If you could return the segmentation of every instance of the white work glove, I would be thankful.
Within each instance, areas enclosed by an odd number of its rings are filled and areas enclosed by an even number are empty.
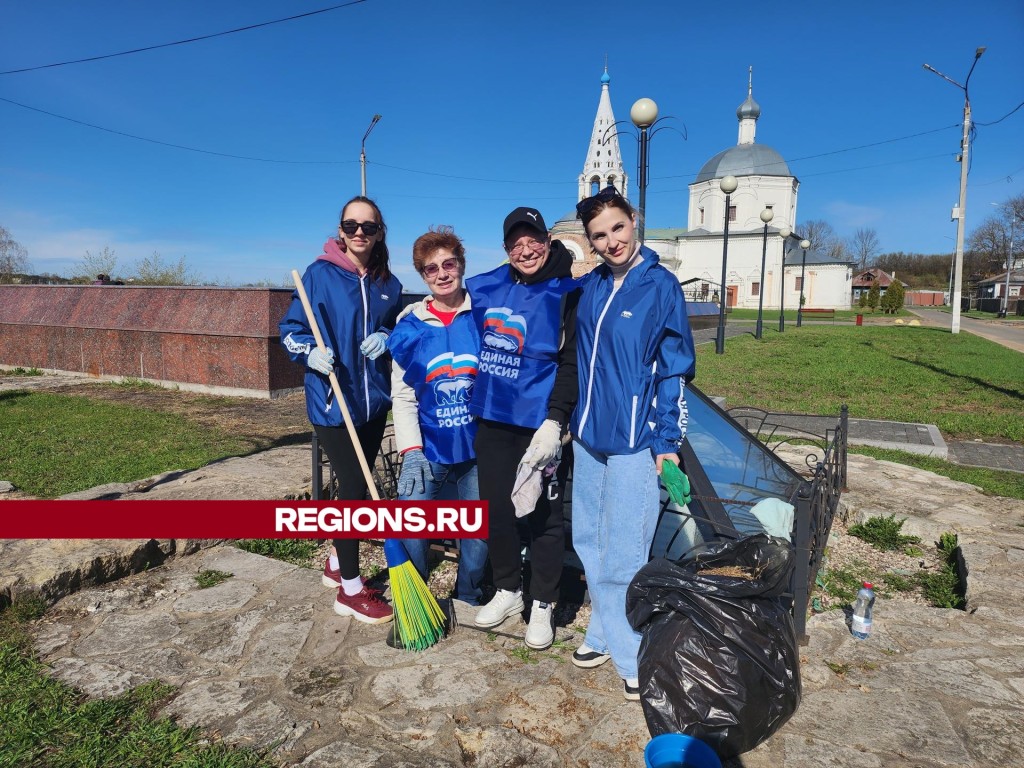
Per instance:
[[[556,421],[548,419],[537,429],[528,448],[520,462],[536,469],[543,469],[557,456],[561,445],[561,427]]]
[[[309,368],[328,377],[333,370],[335,357],[332,349],[326,348],[314,347],[309,353],[306,361]]]
[[[361,353],[370,360],[375,360],[387,350],[387,341],[388,335],[382,331],[377,331],[366,338],[360,346]]]
[[[425,494],[427,481],[433,481],[433,477],[431,467],[422,450],[417,448],[403,454],[400,474],[397,486],[398,495],[402,497]]]

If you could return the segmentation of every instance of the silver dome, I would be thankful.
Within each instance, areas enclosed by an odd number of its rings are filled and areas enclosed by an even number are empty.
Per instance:
[[[758,144],[745,144],[735,146],[721,152],[706,162],[696,177],[696,183],[732,175],[738,177],[755,175],[770,176],[791,176],[788,166],[780,154],[769,146]]]

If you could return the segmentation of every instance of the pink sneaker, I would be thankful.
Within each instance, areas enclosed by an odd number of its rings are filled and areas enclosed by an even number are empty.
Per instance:
[[[330,558],[325,563],[322,578],[322,583],[325,587],[334,588],[341,588],[341,581],[340,568],[331,570],[330,565]]]
[[[383,623],[393,620],[393,609],[383,598],[379,592],[372,591],[364,587],[358,594],[351,596],[346,595],[340,587],[334,605],[335,612],[342,616],[350,616],[358,621],[371,624]]]

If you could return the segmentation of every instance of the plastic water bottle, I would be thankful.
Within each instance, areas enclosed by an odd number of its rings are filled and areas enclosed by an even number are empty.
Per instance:
[[[862,640],[867,639],[871,633],[873,605],[875,600],[875,594],[871,583],[863,582],[853,606],[853,613],[851,627],[853,636]]]

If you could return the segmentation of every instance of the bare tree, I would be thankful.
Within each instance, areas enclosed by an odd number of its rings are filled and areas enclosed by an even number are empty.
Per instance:
[[[4,227],[0,225],[0,283],[8,283],[13,282],[13,275],[21,273],[26,273],[29,268],[29,263],[26,249],[12,237],[11,233]]]
[[[878,236],[874,229],[866,228],[858,228],[850,240],[850,248],[857,263],[858,270],[864,270],[880,251],[880,244]]]
[[[843,239],[838,236],[831,225],[823,220],[810,220],[798,226],[798,233],[811,242],[810,249],[837,261],[853,261],[850,251]]]
[[[827,222],[823,220],[811,220],[804,223],[798,227],[798,233],[810,241],[812,250],[822,253],[827,253],[833,242],[838,239],[832,226]]]
[[[74,267],[77,277],[95,278],[102,274],[114,278],[118,260],[113,250],[106,245],[101,252],[94,254],[87,250],[82,260]]]
[[[177,263],[166,262],[158,252],[154,252],[151,256],[145,258],[138,262],[136,270],[135,282],[140,284],[157,285],[197,285],[200,281],[198,275],[187,265],[186,257],[182,256]]]

